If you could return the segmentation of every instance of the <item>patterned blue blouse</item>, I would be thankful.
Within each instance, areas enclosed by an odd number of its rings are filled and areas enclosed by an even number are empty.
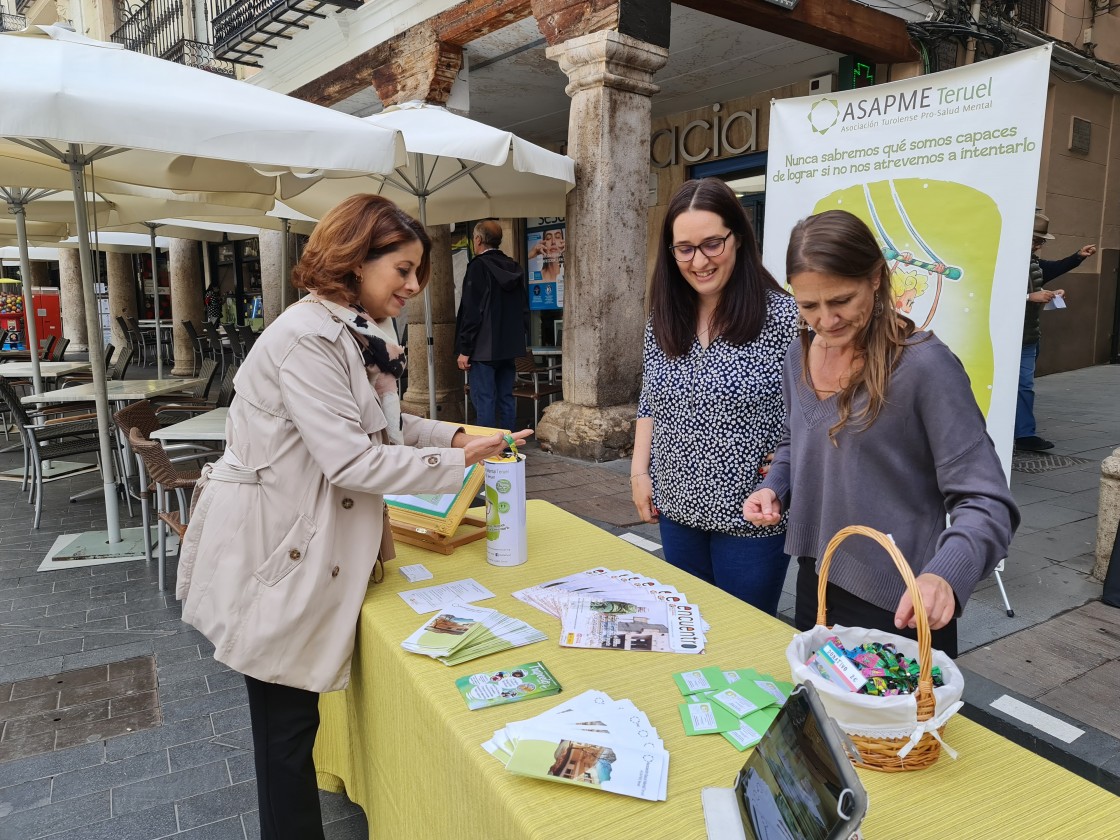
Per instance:
[[[784,412],[781,388],[783,358],[797,331],[797,308],[792,296],[770,291],[766,323],[757,339],[744,345],[731,345],[718,336],[705,350],[696,339],[685,356],[669,359],[657,344],[650,321],[645,329],[643,381],[637,416],[654,419],[650,470],[655,504],[662,514],[680,525],[747,537],[784,534],[785,520],[775,526],[755,527],[742,518],[742,503],[762,479],[758,471],[766,456],[774,451],[782,435]]]

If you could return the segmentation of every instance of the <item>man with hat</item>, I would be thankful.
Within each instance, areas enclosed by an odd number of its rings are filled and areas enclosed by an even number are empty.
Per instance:
[[[1049,218],[1036,210],[1028,282],[1022,350],[1014,430],[1015,448],[1030,451],[1044,451],[1053,448],[1054,443],[1037,435],[1034,413],[1034,377],[1040,342],[1040,311],[1055,298],[1064,296],[1064,290],[1047,290],[1044,285],[1077,267],[1097,250],[1096,244],[1088,244],[1064,259],[1052,261],[1038,259],[1038,253],[1045,242],[1055,238],[1048,232]]]

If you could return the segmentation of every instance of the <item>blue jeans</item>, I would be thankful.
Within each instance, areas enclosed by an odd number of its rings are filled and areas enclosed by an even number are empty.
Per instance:
[[[1019,439],[1034,436],[1036,432],[1036,424],[1034,414],[1034,377],[1039,349],[1039,341],[1023,345],[1019,373],[1018,388],[1014,428],[1014,438]]]
[[[785,535],[762,537],[742,537],[698,529],[676,523],[661,515],[660,530],[666,562],[705,581],[771,615],[776,615],[779,601],[790,558],[784,552]]]
[[[516,420],[515,400],[512,394],[516,371],[514,359],[487,362],[470,360],[469,380],[471,401],[475,409],[477,425],[513,430]]]

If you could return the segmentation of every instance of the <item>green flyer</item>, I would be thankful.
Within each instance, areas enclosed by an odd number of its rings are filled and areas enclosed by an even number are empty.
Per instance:
[[[536,697],[553,696],[561,691],[561,685],[541,662],[537,661],[507,669],[485,672],[462,677],[456,680],[456,686],[471,710],[475,710]]]

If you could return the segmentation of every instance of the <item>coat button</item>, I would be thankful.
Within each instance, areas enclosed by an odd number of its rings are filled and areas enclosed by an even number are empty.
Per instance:
[[[337,577],[339,573],[340,569],[338,566],[334,566],[331,571],[331,574],[332,578]]]
[[[352,508],[354,503],[351,498],[345,498],[341,500],[341,505],[344,509],[348,510]]]
[[[430,454],[424,458],[425,463],[429,466],[435,467],[440,463],[441,459],[439,455],[435,454]]]
[[[338,316],[332,315],[331,320],[337,323],[341,323],[341,319]]]
[[[297,561],[301,559],[301,552],[297,549],[293,549],[289,553],[290,560]]]

